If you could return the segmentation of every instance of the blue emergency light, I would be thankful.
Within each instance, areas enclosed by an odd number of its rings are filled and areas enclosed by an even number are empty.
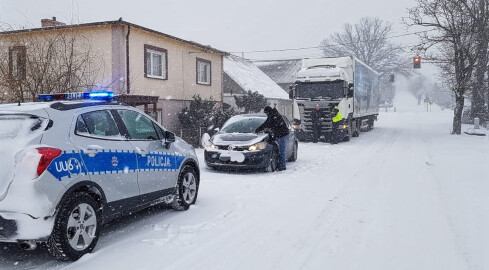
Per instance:
[[[110,91],[96,91],[94,92],[76,92],[72,93],[50,94],[39,94],[38,96],[38,100],[46,102],[51,101],[55,101],[55,100],[59,101],[64,100],[112,100],[114,97],[114,93]]]

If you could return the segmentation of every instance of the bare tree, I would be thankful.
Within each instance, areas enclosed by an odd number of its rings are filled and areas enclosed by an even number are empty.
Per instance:
[[[392,24],[384,21],[378,18],[365,17],[360,19],[359,23],[352,25],[347,23],[343,27],[342,32],[335,32],[329,38],[325,39],[321,42],[321,48],[325,56],[330,57],[353,55],[378,72],[385,77],[390,74],[396,73],[407,76],[411,75],[411,70],[409,67],[409,62],[404,55],[404,49],[400,46],[389,41],[389,37],[392,33]]]
[[[0,87],[3,91],[5,102],[23,102],[29,100],[36,100],[38,94],[71,92],[84,90],[96,86],[96,80],[100,72],[104,71],[102,58],[92,50],[91,39],[67,31],[41,35],[25,34],[5,35],[1,37],[3,42],[0,48]]]
[[[408,10],[409,16],[409,20],[406,22],[408,26],[418,26],[427,27],[437,31],[427,31],[421,34],[420,37],[422,42],[418,47],[425,52],[425,58],[436,61],[441,69],[443,74],[446,79],[445,83],[450,86],[454,94],[456,104],[454,114],[452,134],[461,134],[461,120],[465,96],[470,88],[472,76],[478,56],[477,46],[479,37],[476,16],[479,1],[488,1],[486,0],[469,0],[465,1],[451,0],[417,0],[417,6]]]
[[[427,80],[425,76],[421,75],[417,75],[417,76],[412,77],[408,84],[408,90],[415,96],[417,100],[417,104],[420,105],[422,101],[423,96],[425,96],[426,98],[427,92]]]
[[[411,75],[412,71],[409,65],[409,59],[405,57],[403,47],[389,41],[389,37],[392,33],[392,24],[384,21],[378,18],[364,17],[355,25],[345,24],[342,31],[333,33],[329,38],[323,40],[320,45],[324,55],[328,57],[333,57],[353,55],[375,70],[380,73],[381,100],[386,101],[392,101],[395,94],[395,85],[390,81],[390,76],[396,73],[406,77]]]
[[[489,40],[489,1],[485,0],[479,0],[474,2],[474,11],[471,15],[474,17],[475,29],[475,33],[477,36],[477,42],[476,51],[477,55],[471,92],[471,118],[477,117],[481,119],[484,125],[487,120],[485,116],[487,113],[487,109],[484,105],[486,102],[486,98],[488,94],[488,84],[484,81],[488,66],[489,58],[488,50]]]

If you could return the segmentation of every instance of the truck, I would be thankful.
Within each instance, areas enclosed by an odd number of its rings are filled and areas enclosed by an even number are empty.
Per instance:
[[[354,56],[341,57],[303,59],[301,68],[297,75],[296,81],[290,88],[289,97],[294,100],[293,107],[294,127],[299,140],[304,141],[312,140],[313,135],[311,113],[318,104],[324,116],[321,122],[321,137],[326,141],[331,141],[334,137],[349,141],[351,137],[358,137],[361,131],[368,131],[372,129],[377,118],[379,110],[379,74]],[[337,106],[343,118],[333,130],[333,125],[331,111]]]

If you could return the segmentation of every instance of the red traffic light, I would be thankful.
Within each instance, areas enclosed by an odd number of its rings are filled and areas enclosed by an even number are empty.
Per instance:
[[[416,68],[421,68],[421,58],[419,57],[414,57],[413,60],[413,68],[418,69]]]

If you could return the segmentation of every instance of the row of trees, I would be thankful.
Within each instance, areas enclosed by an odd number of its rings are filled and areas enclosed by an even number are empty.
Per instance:
[[[416,6],[410,9],[405,23],[412,28],[422,27],[427,30],[419,33],[420,43],[417,47],[425,59],[430,60],[437,64],[441,70],[444,86],[453,92],[456,104],[454,113],[452,134],[461,134],[462,114],[465,98],[470,96],[472,117],[479,117],[483,120],[487,120],[487,107],[483,105],[487,103],[488,87],[487,77],[489,56],[488,52],[489,40],[489,0],[417,0]]]
[[[408,84],[408,91],[412,93],[417,99],[419,105],[426,101],[426,97],[427,98],[437,104],[444,109],[453,109],[453,99],[451,93],[443,88],[441,84],[437,83],[432,83],[425,75],[420,74],[418,75],[414,75]]]

